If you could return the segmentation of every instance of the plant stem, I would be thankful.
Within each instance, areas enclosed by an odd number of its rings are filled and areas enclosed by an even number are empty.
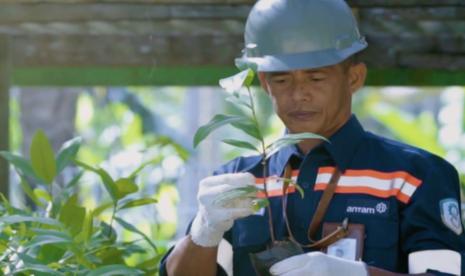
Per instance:
[[[268,201],[267,210],[269,215],[268,220],[270,235],[272,243],[274,243],[276,239],[275,238],[273,223],[273,219],[271,205],[269,199],[267,187],[268,172],[267,172],[266,149],[265,142],[260,130],[256,114],[254,102],[252,94],[248,85],[247,87],[248,95],[249,95],[252,112],[253,121],[259,133],[261,146],[262,150],[261,155],[262,153],[262,171],[263,169],[262,177],[264,180],[264,191],[265,197]]]
[[[114,204],[111,218],[110,223],[108,237],[110,237],[112,233],[112,226],[116,212],[117,204],[117,202],[114,203],[116,204]]]

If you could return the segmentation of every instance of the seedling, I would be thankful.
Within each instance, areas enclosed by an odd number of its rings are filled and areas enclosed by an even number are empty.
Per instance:
[[[267,172],[267,162],[270,157],[284,147],[291,145],[296,144],[305,139],[321,139],[328,142],[327,139],[319,135],[312,133],[287,134],[271,143],[267,145],[263,136],[256,113],[256,109],[253,95],[250,88],[254,78],[255,72],[250,69],[246,69],[233,76],[220,80],[219,84],[230,94],[226,100],[241,109],[245,110],[245,115],[237,115],[217,114],[205,125],[199,128],[194,137],[194,146],[196,146],[213,131],[223,126],[228,125],[240,130],[253,139],[255,143],[243,140],[235,139],[227,139],[221,140],[225,143],[240,148],[251,150],[261,156],[262,174],[264,181],[263,189],[256,187],[243,187],[231,190],[220,195],[215,199],[218,203],[231,200],[236,198],[253,197],[253,206],[256,211],[266,206],[268,214],[268,221],[271,240],[271,246],[267,251],[255,254],[251,257],[258,274],[263,275],[267,275],[269,266],[282,259],[302,252],[299,246],[296,247],[288,241],[277,241],[274,233],[272,215],[267,188],[267,182],[270,180]],[[280,178],[284,184],[294,185],[303,198],[303,190],[296,182],[291,179]],[[265,197],[260,199],[255,196],[259,193],[263,193]],[[247,93],[242,93],[244,87]]]

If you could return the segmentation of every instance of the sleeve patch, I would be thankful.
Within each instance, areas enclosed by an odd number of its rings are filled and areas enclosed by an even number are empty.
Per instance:
[[[458,235],[460,235],[461,234],[463,230],[462,225],[460,214],[460,207],[457,200],[453,198],[448,198],[440,201],[440,205],[441,217],[444,224],[444,225],[450,229]]]

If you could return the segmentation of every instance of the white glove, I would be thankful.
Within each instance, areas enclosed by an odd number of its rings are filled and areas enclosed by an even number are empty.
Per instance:
[[[192,224],[190,233],[192,241],[196,244],[205,247],[213,247],[219,244],[225,232],[231,228],[235,219],[245,217],[254,213],[252,206],[252,201],[255,197],[255,193],[250,194],[250,196],[237,198],[237,197],[226,202],[214,200],[223,193],[236,188],[249,186],[250,185],[255,185],[255,179],[253,175],[249,173],[235,173],[233,174],[226,174],[208,177],[202,180],[199,185],[199,189],[197,197],[199,205],[199,209],[195,218]]]
[[[356,276],[369,276],[364,262],[353,261],[327,255],[321,252],[311,252],[303,254],[297,255],[283,260],[275,264],[270,269],[270,273],[273,275],[288,276],[299,276],[303,275],[308,276],[331,276],[335,275]]]

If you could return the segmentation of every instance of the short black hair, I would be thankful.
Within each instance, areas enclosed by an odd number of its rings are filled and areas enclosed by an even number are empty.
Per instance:
[[[346,71],[350,66],[358,64],[362,62],[363,62],[361,58],[363,51],[360,51],[350,56],[341,62],[341,64]]]

